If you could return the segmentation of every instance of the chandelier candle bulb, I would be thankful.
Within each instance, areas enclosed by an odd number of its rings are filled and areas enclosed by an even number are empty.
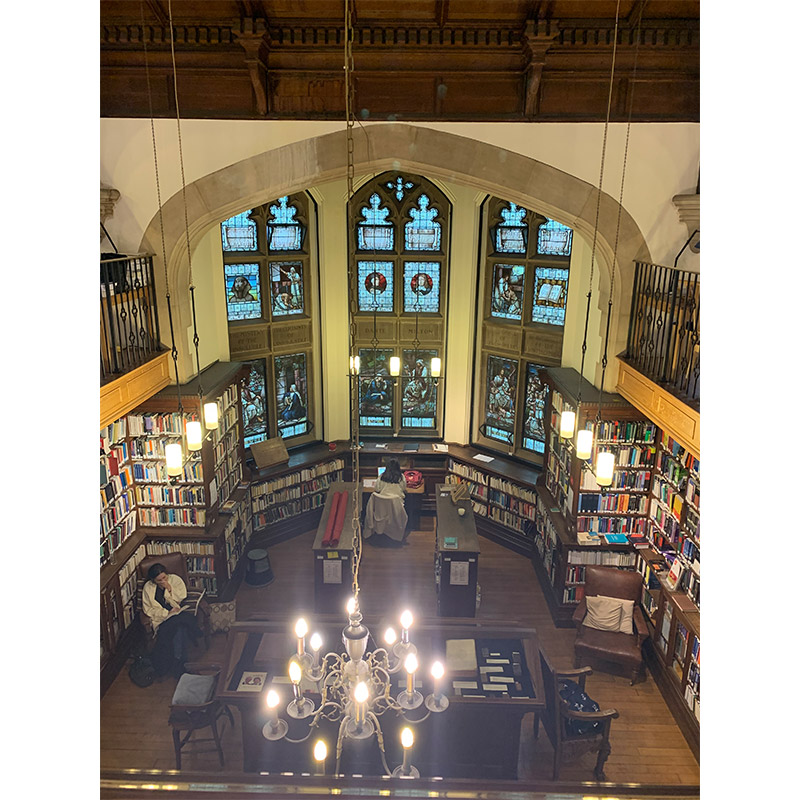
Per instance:
[[[386,629],[384,636],[384,640],[390,648],[396,643],[397,639],[397,635],[395,631],[392,627]]]
[[[356,724],[360,727],[364,722],[366,715],[366,702],[369,695],[367,685],[363,682],[359,682],[356,686],[354,691],[355,709],[355,716]]]
[[[295,701],[302,701],[302,691],[300,687],[300,681],[302,677],[302,670],[298,662],[292,661],[289,666],[289,675],[293,687]]]
[[[401,640],[403,644],[409,644],[409,629],[413,623],[413,615],[409,610],[405,610],[401,615],[400,622],[402,627]]]
[[[267,692],[266,701],[270,723],[275,728],[277,721],[277,707],[280,701],[279,696],[276,691],[271,689]]]
[[[593,432],[589,429],[583,429],[578,431],[576,445],[576,454],[579,459],[584,460],[588,459],[590,457],[593,443]]]
[[[561,413],[559,434],[561,438],[567,439],[571,439],[573,436],[575,428],[575,412],[571,411],[565,411]]]
[[[322,643],[322,639],[319,633],[314,633],[311,637],[310,642],[310,646],[312,650],[313,656],[313,666],[318,668],[319,664],[319,653]]]
[[[414,674],[418,667],[418,662],[415,654],[411,652],[406,659],[405,664],[405,668],[407,672],[407,692],[409,695],[413,695],[415,690],[414,685]]]
[[[268,721],[262,728],[262,734],[267,740],[276,741],[282,739],[288,731],[288,725],[285,720],[279,719],[277,707],[281,701],[278,693],[272,689],[267,692],[266,700]]]
[[[317,762],[317,774],[321,775],[325,775],[325,761],[327,757],[327,747],[324,741],[320,739],[315,744],[313,752],[315,761]]]
[[[303,657],[305,650],[305,637],[308,631],[308,626],[304,618],[299,618],[296,623],[295,628],[295,634],[298,640],[297,645],[297,652],[298,656]]]

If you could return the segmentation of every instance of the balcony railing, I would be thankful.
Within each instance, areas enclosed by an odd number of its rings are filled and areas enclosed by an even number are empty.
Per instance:
[[[150,360],[164,349],[160,342],[160,336],[152,257],[148,255],[121,256],[100,262],[100,304],[101,350],[100,355],[101,385],[115,379]]]
[[[699,406],[700,390],[700,289],[699,274],[637,261],[625,361],[652,380],[693,406]]]

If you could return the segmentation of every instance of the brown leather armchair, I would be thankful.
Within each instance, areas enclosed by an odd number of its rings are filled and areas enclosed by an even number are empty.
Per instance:
[[[631,672],[631,685],[644,673],[642,646],[649,636],[643,613],[638,605],[641,594],[642,580],[638,572],[603,566],[587,566],[585,572],[585,585],[584,596],[573,614],[573,621],[578,629],[575,645],[575,668],[580,667],[586,662],[604,661],[619,664]],[[582,624],[586,614],[586,597],[599,595],[633,601],[633,634],[595,629]]]

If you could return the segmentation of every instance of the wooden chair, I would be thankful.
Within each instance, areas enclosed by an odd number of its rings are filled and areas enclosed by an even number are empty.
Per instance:
[[[408,521],[408,516],[404,506],[403,497],[385,497],[379,493],[374,492],[370,495],[366,508],[364,530],[364,538],[368,539],[372,536],[385,537],[399,543],[405,539]]]
[[[161,563],[169,574],[176,574],[183,580],[187,587],[187,600],[191,603],[196,603],[201,595],[201,591],[190,588],[186,556],[179,552],[167,553],[169,554],[145,557],[137,566],[137,600],[139,612],[139,619],[147,635],[147,641],[151,642],[154,637],[154,631],[150,619],[142,609],[142,593],[144,586],[148,579],[147,574],[152,564]],[[198,623],[203,631],[204,637],[205,649],[208,650],[210,643],[210,606],[204,598],[200,603],[197,612]]]
[[[181,751],[196,731],[209,727],[213,738],[194,739],[194,744],[213,741],[217,750],[221,766],[224,767],[224,758],[217,721],[223,713],[228,717],[233,728],[235,723],[230,709],[216,698],[216,690],[222,668],[219,664],[205,664],[194,662],[185,664],[186,670],[178,682],[170,707],[169,724],[172,728],[176,762],[176,769],[181,770]]]
[[[540,659],[546,707],[540,717],[554,750],[553,769],[553,780],[558,780],[560,769],[563,762],[575,760],[588,753],[598,752],[594,773],[597,781],[605,781],[604,765],[611,752],[611,745],[609,739],[611,721],[620,715],[615,709],[591,712],[573,710],[559,694],[559,683],[568,680],[575,681],[584,693],[586,677],[593,672],[589,666],[578,670],[560,671],[553,669],[544,653],[540,649]],[[574,732],[577,726],[593,726],[592,730],[582,733]],[[534,734],[538,739],[538,718],[534,725]]]
[[[604,661],[620,664],[631,672],[631,685],[643,674],[642,646],[649,634],[642,612],[638,604],[641,595],[642,579],[638,572],[603,566],[586,566],[585,571],[585,583],[584,596],[572,616],[578,630],[575,642],[575,668],[580,667],[587,661]],[[633,601],[633,634],[595,629],[582,624],[586,614],[586,597],[599,595]]]

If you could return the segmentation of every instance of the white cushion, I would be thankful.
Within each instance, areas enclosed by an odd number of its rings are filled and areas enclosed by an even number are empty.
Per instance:
[[[172,705],[201,705],[208,702],[213,694],[216,676],[212,675],[197,675],[189,673],[183,673],[178,682],[172,700]]]
[[[582,624],[595,629],[615,632],[632,633],[633,600],[626,600],[599,595],[586,597],[587,612]]]

